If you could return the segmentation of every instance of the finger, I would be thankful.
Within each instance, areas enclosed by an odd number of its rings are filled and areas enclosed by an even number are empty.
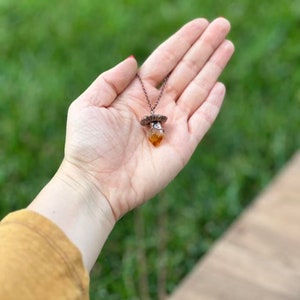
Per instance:
[[[125,89],[132,81],[135,78],[137,70],[137,63],[133,56],[131,56],[126,59],[111,69],[101,74],[79,98],[78,100],[87,102],[90,104],[100,107],[106,107],[110,106],[119,94],[125,90]]]
[[[217,18],[207,27],[205,31],[198,40],[183,58],[177,66],[173,71],[169,79],[168,84],[168,93],[173,100],[178,99],[187,86],[197,75],[209,59],[218,48],[224,41],[230,29],[230,24],[227,19],[221,18]]]
[[[140,73],[144,80],[148,80],[153,86],[157,86],[174,68],[182,58],[203,32],[208,25],[208,21],[204,19],[195,19],[185,25],[180,29],[173,35],[158,47],[149,57],[140,68]]]
[[[220,75],[230,59],[234,51],[234,47],[231,41],[225,40],[214,53],[209,60],[205,65],[200,72],[188,86],[182,94],[177,103],[178,106],[188,117],[192,115],[199,107],[209,94],[213,86],[214,86]]]
[[[191,138],[191,142],[194,143],[195,148],[201,140],[209,129],[215,120],[219,112],[225,95],[225,91],[226,91],[225,87],[221,82],[217,82],[214,86],[206,100],[202,104],[193,114],[188,121],[188,125]]]

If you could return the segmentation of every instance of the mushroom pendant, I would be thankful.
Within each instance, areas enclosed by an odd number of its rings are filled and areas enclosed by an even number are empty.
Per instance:
[[[146,116],[140,121],[140,125],[148,127],[148,130],[147,135],[148,139],[155,147],[159,146],[164,136],[164,130],[162,126],[162,124],[166,122],[167,121],[167,117],[163,115],[156,114],[153,114]]]

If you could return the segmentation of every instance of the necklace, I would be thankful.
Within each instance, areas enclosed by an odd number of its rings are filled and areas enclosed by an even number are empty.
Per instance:
[[[140,123],[142,126],[146,126],[148,129],[147,135],[148,139],[155,147],[159,146],[164,136],[164,130],[162,126],[162,124],[166,122],[167,121],[167,117],[163,115],[157,114],[155,114],[155,110],[159,103],[162,97],[169,75],[164,79],[162,83],[160,88],[160,92],[157,99],[154,104],[155,105],[152,105],[148,95],[147,91],[140,75],[137,72],[137,77],[140,83],[146,99],[150,110],[150,115],[145,116],[141,119]]]

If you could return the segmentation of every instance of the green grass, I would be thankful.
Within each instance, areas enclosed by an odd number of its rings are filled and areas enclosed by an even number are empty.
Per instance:
[[[221,79],[227,86],[226,100],[218,120],[197,150],[187,167],[162,193],[139,209],[125,216],[119,223],[111,235],[91,275],[91,299],[162,299],[165,293],[170,293],[182,278],[248,204],[264,187],[299,147],[300,143],[300,48],[299,37],[300,15],[300,1],[285,1],[251,0],[229,1],[219,0],[156,1],[129,0],[125,1],[91,0],[66,1],[2,0],[0,4],[0,131],[0,216],[27,205],[54,173],[62,159],[67,108],[98,74],[134,53],[141,64],[154,48],[186,21],[201,16],[211,19],[221,15],[226,17],[233,23],[230,38],[236,45],[236,54]]]

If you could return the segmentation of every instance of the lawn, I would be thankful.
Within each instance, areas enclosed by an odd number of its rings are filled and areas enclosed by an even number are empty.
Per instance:
[[[201,16],[211,19],[221,15],[229,19],[233,25],[229,38],[235,43],[236,53],[221,79],[227,86],[226,100],[219,117],[211,130],[200,145],[186,168],[163,192],[142,207],[130,213],[120,220],[106,244],[91,275],[91,299],[163,299],[191,269],[195,263],[262,189],[300,146],[300,41],[299,37],[300,15],[300,1],[241,0],[237,1],[216,0],[154,1],[131,0],[101,1],[86,0],[70,1],[0,0],[0,138],[0,218],[10,211],[26,206],[55,172],[63,156],[66,113],[69,105],[89,84],[99,74],[133,53],[141,64],[155,47],[188,20]]]

